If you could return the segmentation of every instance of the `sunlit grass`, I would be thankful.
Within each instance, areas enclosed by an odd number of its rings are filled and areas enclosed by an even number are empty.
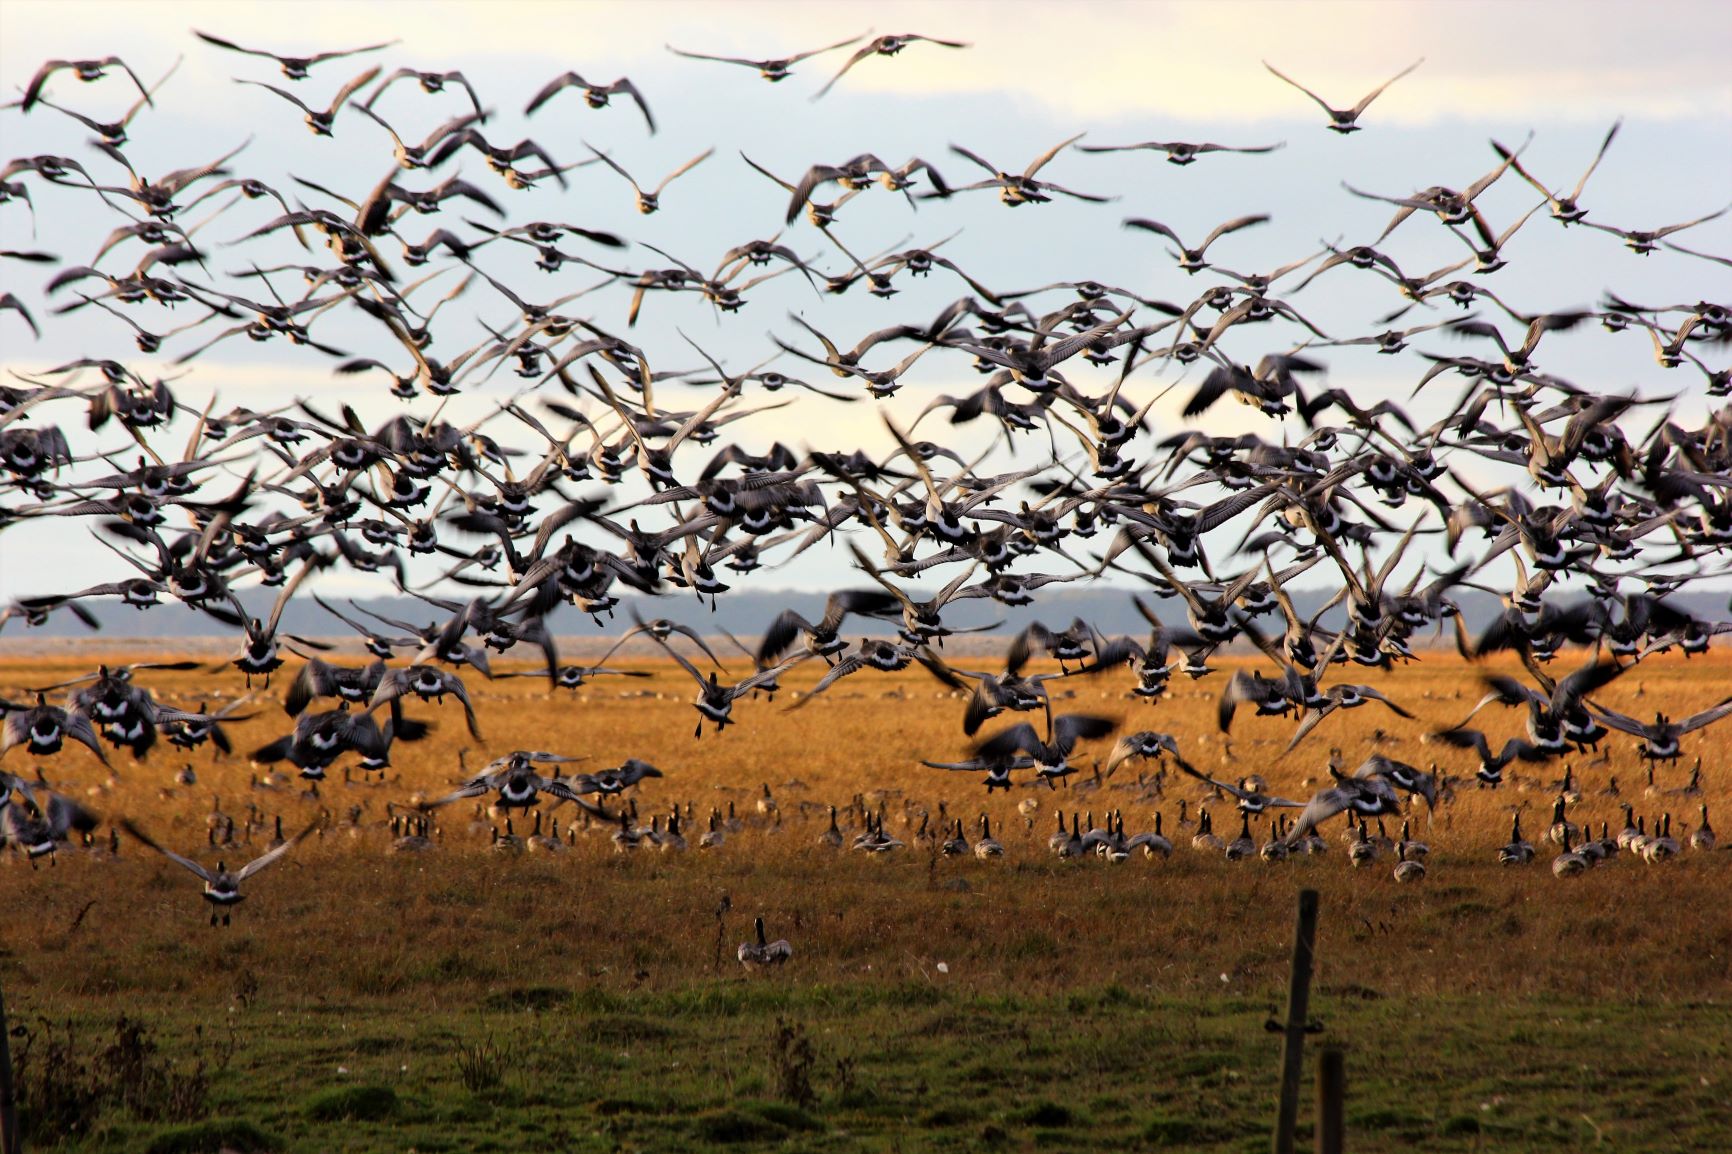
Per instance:
[[[8,920],[0,971],[15,1024],[71,1017],[98,1035],[122,1012],[148,1021],[167,1056],[192,1054],[194,1028],[235,1037],[234,1058],[214,1079],[211,1109],[293,1149],[1022,1149],[1051,1144],[1219,1150],[1265,1148],[1276,1069],[1276,1043],[1262,1025],[1281,1003],[1298,889],[1323,893],[1315,1015],[1350,1052],[1349,1128],[1359,1149],[1573,1149],[1604,1140],[1625,1149],[1711,1149],[1732,1129],[1723,1089],[1732,1073],[1732,904],[1723,900],[1732,856],[1691,854],[1659,867],[1626,858],[1564,883],[1544,865],[1506,871],[1492,860],[1518,804],[1530,839],[1543,840],[1558,764],[1535,767],[1497,792],[1471,788],[1472,757],[1417,740],[1468,712],[1479,686],[1453,659],[1432,658],[1376,682],[1421,717],[1411,724],[1373,707],[1336,716],[1285,759],[1289,722],[1241,718],[1228,753],[1212,721],[1220,674],[1153,706],[1123,696],[1123,678],[1059,683],[1058,709],[1087,709],[1178,734],[1195,763],[1226,774],[1261,772],[1275,792],[1304,796],[1333,744],[1353,763],[1373,748],[1465,779],[1432,821],[1413,815],[1432,851],[1425,883],[1397,887],[1386,865],[1351,871],[1334,831],[1328,856],[1273,866],[1196,854],[1176,816],[1204,798],[1191,780],[1168,777],[1163,797],[1129,765],[1104,782],[986,797],[976,777],[922,769],[917,759],[962,754],[961,704],[922,675],[858,675],[791,714],[792,694],[738,705],[739,725],[694,741],[690,678],[657,664],[653,681],[602,681],[575,698],[528,680],[471,683],[488,741],[469,763],[519,747],[588,755],[587,769],[642,756],[666,772],[636,794],[641,822],[691,802],[693,847],[711,809],[733,806],[745,827],[714,852],[618,854],[599,825],[561,855],[484,853],[493,820],[460,804],[440,813],[439,848],[422,855],[388,855],[387,803],[444,790],[458,777],[458,707],[408,706],[439,725],[428,742],[398,747],[385,784],[326,782],[320,800],[248,784],[259,768],[197,752],[193,787],[170,781],[185,760],[166,747],[113,782],[78,748],[46,765],[48,775],[107,816],[125,815],[201,859],[212,806],[242,822],[257,808],[253,845],[223,851],[233,864],[261,851],[277,814],[290,827],[327,808],[330,828],[250,883],[232,929],[209,929],[193,878],[128,841],[116,863],[69,851],[36,871],[9,857],[0,878]],[[1697,798],[1674,795],[1699,752],[1711,812],[1726,799],[1722,732],[1693,735],[1684,764],[1661,768],[1653,798],[1628,743],[1614,743],[1609,764],[1573,759],[1583,798],[1571,818],[1621,825],[1609,776],[1642,814],[1672,813],[1674,834],[1695,823]],[[1059,862],[1045,848],[1055,810],[1075,807],[1148,829],[1158,809],[1180,850],[1170,861]],[[1726,695],[1732,663],[1717,658],[1645,663],[1600,696],[1634,715],[1692,712]],[[969,825],[985,811],[1008,852],[998,863],[943,859],[912,835],[943,808]],[[856,798],[911,846],[881,859],[818,846],[831,803],[857,829]],[[205,1148],[211,1134],[178,1137],[110,1110],[89,1149]],[[808,1039],[813,1102],[787,1105],[772,1057],[779,1019]],[[796,950],[785,970],[749,978],[732,958],[758,914]],[[230,677],[142,672],[138,679],[175,703],[201,700]],[[29,659],[0,668],[0,694],[60,679],[85,666]],[[233,737],[242,751],[287,731],[276,686]],[[1496,710],[1478,719],[1496,736],[1518,731],[1519,715]],[[768,783],[776,814],[755,804]]]

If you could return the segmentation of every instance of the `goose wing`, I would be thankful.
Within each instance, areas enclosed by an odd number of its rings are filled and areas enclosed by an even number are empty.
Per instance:
[[[321,815],[282,845],[275,848],[241,868],[235,875],[236,883],[244,881],[280,859],[292,849],[319,828],[323,819]]]
[[[165,848],[142,831],[128,819],[123,818],[119,823],[133,838],[196,875],[207,883],[214,881],[214,875],[203,865]]]

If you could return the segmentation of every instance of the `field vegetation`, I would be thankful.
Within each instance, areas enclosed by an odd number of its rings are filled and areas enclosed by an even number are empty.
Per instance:
[[[1149,763],[988,798],[975,775],[926,770],[918,761],[962,756],[961,701],[920,672],[856,675],[799,710],[784,712],[818,673],[804,666],[773,701],[740,702],[737,726],[693,740],[692,680],[668,663],[638,662],[651,679],[602,679],[572,695],[532,678],[469,682],[487,741],[469,747],[470,768],[517,747],[586,755],[581,771],[642,757],[664,770],[628,795],[642,826],[678,807],[690,850],[615,852],[610,827],[549,808],[573,843],[564,852],[489,853],[497,816],[462,802],[438,812],[433,850],[392,853],[391,808],[450,789],[467,739],[458,706],[407,705],[437,728],[425,742],[397,746],[383,781],[335,771],[314,798],[244,756],[287,730],[279,682],[256,698],[257,718],[233,726],[234,757],[161,748],[142,765],[119,754],[114,778],[78,746],[44,764],[48,778],[109,819],[127,818],[200,861],[240,863],[262,852],[279,815],[289,831],[326,812],[325,830],[249,883],[231,928],[211,929],[193,877],[123,836],[112,860],[106,819],[92,852],[69,849],[34,870],[14,854],[0,868],[0,966],[31,1149],[142,1151],[863,1151],[1267,1149],[1278,1041],[1264,1029],[1283,1001],[1297,891],[1322,892],[1314,1041],[1347,1047],[1349,1138],[1356,1150],[1718,1150],[1732,1138],[1732,854],[1690,852],[1652,866],[1627,855],[1571,881],[1553,878],[1545,836],[1563,763],[1517,767],[1498,791],[1474,788],[1472,755],[1420,741],[1472,708],[1480,683],[1455,660],[1434,656],[1377,681],[1419,718],[1409,723],[1375,707],[1338,714],[1285,757],[1291,722],[1240,716],[1229,744],[1214,726],[1220,673],[1152,705],[1127,697],[1121,674],[1055,683],[1055,709],[1097,712],[1177,735],[1194,764],[1228,778],[1255,771],[1277,795],[1308,797],[1334,745],[1352,766],[1374,749],[1456,778],[1435,814],[1413,812],[1413,834],[1432,846],[1425,881],[1398,886],[1387,861],[1353,870],[1332,822],[1329,854],[1274,865],[1191,849],[1199,807],[1231,838],[1240,824],[1229,800]],[[1724,731],[1706,729],[1649,783],[1627,739],[1573,759],[1573,821],[1622,826],[1621,800],[1686,840],[1703,804],[1729,817]],[[1635,716],[1704,709],[1732,687],[1732,660],[1649,660],[1598,696]],[[1076,810],[1145,831],[1158,811],[1178,851],[1169,859],[1059,861],[1046,847],[1058,815]],[[0,695],[77,675],[96,657],[13,656],[0,665]],[[870,810],[908,847],[877,856],[820,846],[834,804],[850,841]],[[938,855],[942,821],[962,817],[971,842],[985,813],[1007,853],[995,862]],[[783,969],[748,975],[733,957],[759,915],[795,952]],[[209,673],[142,672],[137,679],[172,704],[218,703]],[[1526,869],[1496,864],[1515,806],[1540,857]],[[713,809],[742,823],[713,851],[696,848]],[[1480,715],[1495,740],[1520,731],[1518,714]],[[233,819],[235,846],[208,845],[213,813]],[[1685,793],[1698,754],[1701,795]],[[19,750],[5,768],[34,772]]]

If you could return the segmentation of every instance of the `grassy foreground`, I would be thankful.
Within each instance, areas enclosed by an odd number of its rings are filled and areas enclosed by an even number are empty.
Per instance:
[[[1689,854],[1660,867],[1623,859],[1566,884],[1544,865],[1511,872],[1491,862],[1515,806],[1541,841],[1558,766],[1535,767],[1497,792],[1462,789],[1419,829],[1434,847],[1425,883],[1397,887],[1386,865],[1352,871],[1336,852],[1275,867],[1191,851],[1177,808],[1203,800],[1190,781],[1115,778],[985,800],[975,777],[919,769],[916,758],[959,753],[958,702],[915,677],[849,680],[835,699],[783,715],[785,701],[741,703],[739,727],[693,742],[687,684],[657,677],[552,699],[526,680],[478,686],[488,756],[519,745],[593,754],[593,765],[643,755],[668,771],[639,795],[642,821],[676,803],[737,808],[746,826],[715,852],[617,854],[599,828],[562,854],[487,854],[489,820],[458,806],[445,812],[439,849],[392,856],[385,806],[452,781],[462,723],[428,705],[410,709],[441,724],[435,739],[401,749],[386,783],[327,783],[319,802],[259,781],[245,759],[192,755],[199,783],[176,787],[170,749],[108,781],[81,750],[46,766],[107,816],[129,815],[188,851],[202,844],[209,810],[302,822],[323,806],[332,826],[251,884],[231,930],[209,930],[191,877],[127,842],[118,860],[68,851],[53,868],[0,864],[0,976],[30,1090],[57,1053],[57,1085],[103,1091],[67,1132],[65,1149],[129,1151],[810,1150],[1264,1150],[1273,1109],[1278,1039],[1263,1029],[1282,1004],[1297,890],[1322,891],[1314,1041],[1347,1047],[1349,1136],[1354,1150],[1717,1150],[1732,1147],[1732,853]],[[1304,791],[1331,743],[1470,773],[1469,759],[1416,741],[1421,731],[1459,718],[1478,693],[1461,667],[1428,661],[1379,682],[1422,717],[1414,724],[1364,710],[1329,720],[1316,742],[1283,759],[1285,723],[1242,720],[1228,749],[1211,737],[1214,683],[1186,684],[1157,706],[1128,702],[1104,682],[1065,703],[1178,733],[1206,768],[1257,769],[1280,794]],[[1609,779],[1644,813],[1674,812],[1674,831],[1726,800],[1722,732],[1694,735],[1705,795],[1679,795],[1688,766],[1663,768],[1652,796],[1626,746],[1576,769],[1583,796],[1572,819],[1620,822]],[[1133,833],[1162,812],[1180,849],[1170,861],[1058,862],[1045,849],[1055,808],[1122,809]],[[1684,713],[1725,695],[1729,662],[1646,665],[1604,695],[1616,709]],[[989,812],[1008,853],[1000,863],[940,859],[912,830],[941,804],[965,819]],[[859,793],[911,847],[880,859],[819,848],[815,836]],[[748,977],[732,958],[757,913],[796,949],[785,971]],[[228,676],[140,675],[169,699],[194,701]],[[235,729],[238,750],[287,730],[269,696],[262,716]],[[63,676],[64,661],[0,668],[6,689]],[[766,781],[780,804],[768,817],[753,804]],[[263,827],[229,861],[263,850]],[[115,1037],[121,1017],[144,1031]]]

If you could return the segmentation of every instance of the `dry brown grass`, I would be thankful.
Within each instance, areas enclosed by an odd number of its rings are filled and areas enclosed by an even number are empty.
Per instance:
[[[757,911],[798,943],[803,974],[833,980],[915,975],[946,959],[956,981],[994,985],[1032,981],[1062,984],[1085,979],[1219,984],[1221,972],[1262,979],[1281,967],[1292,891],[1305,884],[1324,890],[1327,935],[1348,937],[1353,970],[1423,992],[1439,984],[1626,994],[1724,980],[1732,911],[1704,898],[1726,877],[1723,861],[1687,859],[1654,869],[1628,861],[1567,886],[1542,869],[1506,871],[1491,863],[1514,805],[1525,807],[1526,833],[1541,839],[1559,766],[1519,767],[1497,792],[1471,786],[1472,755],[1419,742],[1421,733],[1465,714],[1478,689],[1456,662],[1433,660],[1392,673],[1379,684],[1420,716],[1409,723],[1374,706],[1338,715],[1285,758],[1286,722],[1241,716],[1229,748],[1212,723],[1220,677],[1178,683],[1157,706],[1124,697],[1117,677],[1060,683],[1058,708],[1101,712],[1178,734],[1197,765],[1229,775],[1257,771],[1279,792],[1304,797],[1333,744],[1355,760],[1373,748],[1465,779],[1429,827],[1422,809],[1414,821],[1434,849],[1428,885],[1397,890],[1385,869],[1348,870],[1344,853],[1276,868],[1192,853],[1175,824],[1181,797],[1194,810],[1206,795],[1189,778],[1169,777],[1164,798],[1138,783],[1134,762],[1098,786],[1082,774],[1065,790],[1026,789],[987,800],[976,776],[924,769],[919,758],[961,755],[960,702],[922,674],[858,675],[792,713],[792,695],[740,703],[737,726],[693,740],[689,680],[656,663],[652,680],[605,679],[574,697],[528,679],[470,683],[488,740],[469,764],[517,747],[586,755],[591,767],[642,756],[665,770],[637,792],[640,819],[693,802],[693,845],[711,807],[734,806],[749,828],[714,853],[616,855],[604,829],[585,833],[572,854],[503,863],[470,851],[486,846],[490,821],[462,803],[440,813],[441,851],[402,860],[385,856],[387,803],[438,793],[459,777],[456,750],[466,739],[456,707],[408,706],[439,724],[430,740],[397,747],[385,782],[326,781],[320,802],[302,796],[302,781],[276,791],[248,787],[257,770],[241,753],[288,729],[271,691],[260,694],[261,717],[233,728],[237,755],[225,760],[163,748],[110,781],[79,747],[59,756],[48,772],[107,816],[127,815],[175,846],[200,848],[209,810],[300,825],[324,805],[333,826],[288,865],[258,879],[237,918],[271,946],[261,964],[291,976],[335,957],[359,966],[474,944],[521,918],[538,928],[512,945],[527,965],[644,972],[648,981],[681,980],[711,965],[716,904],[729,895],[729,947]],[[22,897],[27,941],[55,942],[85,900],[98,901],[79,929],[83,951],[111,946],[128,958],[138,933],[198,950],[196,885],[130,844],[118,868],[69,855],[53,870],[7,869],[0,884]],[[1052,860],[1044,844],[1056,809],[1124,809],[1128,830],[1147,828],[1158,808],[1182,850],[1170,863],[1134,861],[1121,870]],[[1650,661],[1601,696],[1626,712],[1690,712],[1724,696],[1732,660]],[[1643,796],[1643,771],[1624,738],[1613,738],[1608,766],[1573,760],[1585,796],[1572,817],[1619,822],[1615,799],[1599,796],[1612,775],[1640,813],[1673,812],[1675,834],[1694,824],[1695,798]],[[940,808],[969,820],[988,812],[1009,853],[998,865],[938,860],[912,837],[920,815]],[[817,847],[829,803],[845,808],[858,794],[889,809],[891,830],[911,844],[885,861]],[[210,699],[208,675],[142,672],[139,680],[177,705]],[[1723,800],[1722,731],[1694,737],[1711,809]],[[8,666],[3,679],[12,686],[52,682],[77,668],[47,660]],[[76,979],[93,991],[127,984],[98,963]],[[1519,729],[1515,712],[1493,711],[1481,717],[1494,735]],[[756,812],[764,782],[779,802],[779,824]],[[1684,784],[1687,761],[1659,770],[1662,790]],[[177,788],[169,776],[190,759],[199,782]],[[1222,834],[1238,824],[1227,804],[1213,803]],[[1027,820],[1014,807],[1027,797],[1041,809]],[[1512,966],[1512,944],[1532,943]]]
[[[1473,789],[1471,755],[1419,742],[1423,731],[1457,721],[1478,696],[1477,683],[1454,659],[1432,658],[1376,680],[1420,717],[1408,723],[1374,706],[1336,716],[1285,759],[1288,722],[1241,717],[1229,751],[1212,723],[1220,678],[1175,682],[1173,695],[1153,706],[1124,695],[1123,677],[1058,684],[1059,708],[1114,714],[1128,727],[1170,730],[1204,769],[1264,774],[1274,792],[1302,796],[1334,744],[1353,761],[1375,748],[1465,779],[1429,826],[1421,808],[1414,823],[1433,850],[1425,883],[1398,887],[1386,866],[1353,871],[1331,827],[1332,853],[1276,866],[1195,853],[1174,823],[1181,798],[1194,810],[1202,796],[1191,780],[1173,776],[1157,798],[1129,765],[1110,780],[986,797],[975,776],[924,769],[918,759],[962,754],[961,702],[921,674],[859,674],[794,713],[789,696],[737,705],[738,725],[694,741],[690,678],[661,663],[650,680],[604,679],[574,697],[531,679],[470,683],[487,739],[469,764],[518,747],[587,755],[589,768],[641,756],[665,770],[636,794],[641,818],[692,802],[691,852],[618,854],[599,826],[560,856],[485,854],[490,824],[460,803],[440,813],[440,847],[423,855],[387,855],[386,805],[450,787],[464,733],[458,706],[408,705],[439,725],[428,741],[398,748],[385,782],[325,782],[319,802],[301,796],[302,782],[271,790],[248,786],[257,771],[241,753],[287,731],[278,684],[261,696],[261,717],[233,728],[236,757],[191,756],[198,784],[176,787],[169,778],[187,759],[168,747],[111,780],[77,747],[48,765],[49,775],[109,817],[128,816],[171,845],[203,850],[209,810],[295,826],[327,807],[331,827],[252,883],[232,930],[207,930],[194,879],[129,842],[116,863],[68,851],[54,868],[0,867],[7,947],[0,969],[16,1014],[271,1007],[284,1031],[308,1030],[308,1014],[357,1005],[420,1015],[553,989],[683,997],[709,983],[743,981],[731,956],[758,913],[795,945],[795,962],[774,980],[828,1002],[858,991],[937,986],[958,996],[1044,998],[1108,986],[1156,997],[1237,999],[1274,1009],[1285,977],[1295,891],[1312,886],[1323,892],[1318,986],[1323,1004],[1396,997],[1417,1008],[1475,996],[1573,1006],[1671,1004],[1723,998],[1732,977],[1732,904],[1725,900],[1732,853],[1692,854],[1656,867],[1627,858],[1565,883],[1544,866],[1505,870],[1492,861],[1518,805],[1531,840],[1542,841],[1559,764],[1519,768],[1500,791]],[[1133,833],[1160,811],[1181,849],[1170,861],[1059,862],[1046,849],[1055,809],[1122,810]],[[1600,696],[1631,714],[1688,713],[1723,697],[1732,683],[1732,659],[1648,661]],[[1680,839],[1695,820],[1697,798],[1643,795],[1643,772],[1628,740],[1615,736],[1608,765],[1573,759],[1584,798],[1571,817],[1620,824],[1609,776],[1642,814],[1670,811]],[[1008,854],[998,863],[943,860],[911,834],[938,807],[969,820],[988,812]],[[829,803],[845,808],[861,794],[910,848],[881,858],[818,847]],[[1710,810],[1728,813],[1723,728],[1689,738],[1684,762],[1659,770],[1660,790],[1680,788],[1697,753]],[[5,695],[90,668],[80,660],[14,659],[0,670]],[[233,677],[145,672],[138,679],[169,702],[195,704]],[[748,827],[714,852],[694,848],[709,810],[732,802]],[[1482,717],[1493,735],[1519,732],[1516,713]],[[778,801],[779,822],[754,808],[764,782]],[[1213,803],[1226,837],[1237,830],[1229,805]],[[228,859],[261,852],[268,825]],[[1032,796],[1041,808],[1027,821],[1014,807]],[[788,680],[796,689],[816,679],[810,665]],[[1414,1025],[1427,1038],[1447,1024]]]

